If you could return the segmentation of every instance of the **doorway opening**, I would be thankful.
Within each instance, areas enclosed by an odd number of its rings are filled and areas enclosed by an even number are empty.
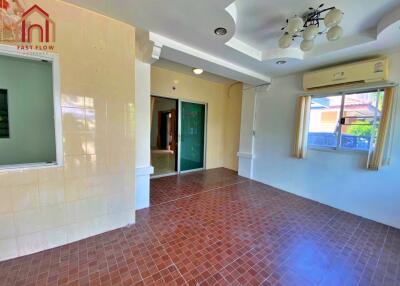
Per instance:
[[[152,117],[151,118],[151,162],[154,169],[154,176],[167,175],[173,174],[177,172],[178,137],[178,100],[153,96],[152,95],[151,100]]]
[[[155,96],[151,96],[151,163],[154,168],[154,173],[152,177],[166,176],[186,172],[205,169],[206,140],[207,104],[161,97]]]

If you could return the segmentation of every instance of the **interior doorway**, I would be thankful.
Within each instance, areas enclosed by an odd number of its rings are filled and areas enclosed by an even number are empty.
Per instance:
[[[151,162],[154,169],[154,176],[167,175],[177,173],[178,135],[178,101],[179,100],[153,96],[151,98],[151,115],[152,113],[151,122]]]

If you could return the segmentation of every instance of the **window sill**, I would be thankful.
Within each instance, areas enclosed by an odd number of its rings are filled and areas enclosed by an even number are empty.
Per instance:
[[[364,150],[354,150],[341,148],[337,149],[335,148],[331,148],[325,147],[327,148],[321,147],[309,147],[308,150],[311,151],[317,151],[333,153],[338,153],[351,154],[355,154],[368,155],[369,152]]]
[[[3,172],[22,171],[39,169],[56,168],[64,167],[60,164],[56,163],[27,163],[29,164],[25,164],[5,165],[0,165],[0,173]]]

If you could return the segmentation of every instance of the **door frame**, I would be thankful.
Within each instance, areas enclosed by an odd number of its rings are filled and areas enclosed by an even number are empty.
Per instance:
[[[181,174],[193,172],[204,170],[206,169],[206,157],[207,146],[208,116],[208,103],[199,101],[184,99],[179,98],[178,101],[178,107],[179,105],[178,112],[178,158],[177,169],[178,174]],[[182,104],[183,102],[204,105],[205,109],[204,120],[204,136],[203,141],[204,139],[203,150],[203,167],[195,169],[183,171],[182,172],[180,167],[181,151],[181,128],[182,108]]]
[[[178,155],[180,149],[179,142],[179,105],[179,99],[177,98],[172,97],[168,96],[162,96],[152,93],[151,92],[150,98],[153,97],[157,98],[168,99],[176,101],[177,113],[177,122],[178,128],[177,133],[177,150],[175,158],[176,158],[175,162],[176,166],[176,171],[168,173],[158,175],[154,175],[154,174],[150,176],[150,179],[154,179],[164,177],[171,176],[179,174],[178,164],[179,160]],[[152,125],[151,123],[150,130],[150,145],[151,145],[151,138]],[[150,115],[152,118],[153,114],[150,109]],[[151,146],[150,147],[150,157],[151,155]]]

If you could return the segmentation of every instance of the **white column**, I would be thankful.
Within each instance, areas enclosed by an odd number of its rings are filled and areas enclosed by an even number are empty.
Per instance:
[[[254,130],[255,103],[256,96],[256,92],[254,87],[247,85],[243,85],[242,107],[241,116],[240,142],[240,146],[238,154],[239,160],[239,166],[238,171],[239,175],[248,178],[252,178],[252,170],[253,152]]]
[[[149,207],[150,199],[150,176],[154,171],[150,161],[150,134],[151,130],[150,123],[150,103],[151,99],[150,82],[151,66],[148,64],[136,59],[135,86],[136,95],[135,93],[136,135],[136,189],[135,198],[136,210]]]
[[[266,96],[268,89],[270,85],[267,84],[257,87],[246,85],[243,86],[242,109],[241,119],[240,142],[240,146],[238,154],[239,160],[239,167],[238,171],[239,175],[248,178],[253,179],[253,162],[256,155],[254,152],[254,143],[257,135],[256,126],[256,122],[257,98],[260,96]]]

